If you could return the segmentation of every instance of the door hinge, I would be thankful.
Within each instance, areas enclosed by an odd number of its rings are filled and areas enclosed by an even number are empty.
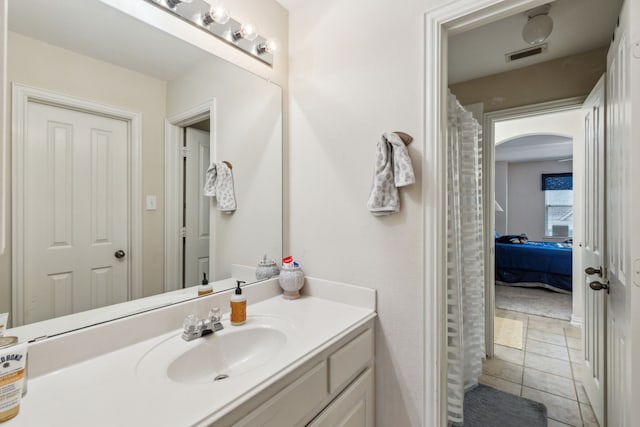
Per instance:
[[[189,157],[190,153],[190,149],[186,147],[181,147],[180,150],[182,157]]]
[[[187,236],[187,231],[186,227],[182,227],[180,230],[180,237],[182,238],[186,238]]]

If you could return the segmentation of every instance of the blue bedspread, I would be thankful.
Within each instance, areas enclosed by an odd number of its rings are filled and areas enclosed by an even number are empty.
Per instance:
[[[533,242],[529,242],[520,244],[496,243],[496,280],[509,283],[526,282],[538,282],[543,283],[551,287],[567,291],[572,291],[572,248],[569,244],[549,242]]]

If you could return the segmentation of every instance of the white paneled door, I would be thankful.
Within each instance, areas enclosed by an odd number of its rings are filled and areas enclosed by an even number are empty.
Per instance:
[[[210,132],[190,128],[186,128],[185,179],[185,201],[184,218],[185,236],[184,249],[185,253],[184,260],[184,273],[185,287],[196,285],[202,281],[204,272],[209,279],[210,208],[211,198],[203,195],[206,174],[210,161]]]
[[[128,186],[128,153],[129,129],[126,121],[30,101],[27,105],[24,156],[24,243],[24,324],[126,301],[129,293],[128,272]]]
[[[591,290],[590,286],[598,287],[597,283],[605,283],[606,278],[605,259],[605,183],[605,79],[604,75],[598,82],[583,105],[585,166],[585,180],[584,191],[585,215],[583,240],[580,244],[584,263],[587,268],[581,280],[575,283],[583,283],[585,287],[585,301],[583,339],[584,356],[586,367],[582,380],[595,414],[602,426],[605,415],[606,366],[605,362],[606,290],[599,292]]]

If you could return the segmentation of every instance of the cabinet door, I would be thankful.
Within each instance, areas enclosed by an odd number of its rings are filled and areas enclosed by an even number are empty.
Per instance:
[[[307,427],[374,427],[374,403],[373,372],[373,368],[368,368],[346,389],[311,422]]]

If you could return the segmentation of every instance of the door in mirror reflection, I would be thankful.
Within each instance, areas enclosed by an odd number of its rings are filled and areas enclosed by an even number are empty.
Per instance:
[[[209,266],[210,227],[210,210],[211,198],[203,195],[206,173],[210,160],[210,132],[192,127],[186,127],[184,131],[184,154],[183,159],[184,171],[183,176],[184,183],[183,246],[184,250],[183,265],[183,288],[200,284],[205,276],[210,279]]]
[[[24,182],[24,201],[25,227],[17,233],[23,233],[25,256],[22,270],[24,281],[24,322],[29,323],[125,301],[129,295],[128,274],[128,204],[127,200],[128,178],[128,122],[60,106],[47,105],[28,101],[25,124],[24,153],[21,169]]]

